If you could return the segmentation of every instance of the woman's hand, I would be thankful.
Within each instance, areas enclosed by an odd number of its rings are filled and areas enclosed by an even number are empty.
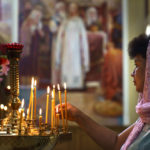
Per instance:
[[[79,109],[72,105],[68,103],[67,104],[67,119],[71,121],[77,121],[78,118],[81,112]],[[63,102],[62,106],[63,110],[63,115],[65,119],[65,105]],[[61,108],[60,104],[55,107],[58,107],[58,111],[60,115],[61,116]],[[61,118],[63,117],[59,117]]]

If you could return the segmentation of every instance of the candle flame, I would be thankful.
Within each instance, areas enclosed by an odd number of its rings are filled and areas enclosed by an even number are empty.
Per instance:
[[[37,80],[34,80],[34,86],[35,88],[37,84]]]
[[[0,106],[2,110],[4,109],[4,105],[2,103],[1,106]]]
[[[27,110],[27,116],[29,113],[29,107]]]
[[[55,85],[53,85],[53,89],[55,89]]]
[[[6,107],[5,105],[4,110],[7,111],[7,106]]]
[[[54,94],[52,90],[52,99],[54,99]]]
[[[40,107],[39,112],[40,117],[42,114],[42,109]]]
[[[10,85],[8,85],[7,88],[9,91],[11,89]]]
[[[32,77],[31,82],[31,87],[33,90],[34,84],[34,77]]]
[[[51,93],[50,92],[50,87],[48,85],[47,90],[47,94]]]
[[[57,114],[59,110],[57,106],[56,108],[56,112]]]
[[[19,113],[21,113],[21,108],[19,108]]]
[[[22,109],[24,106],[24,99],[22,99],[21,106]]]
[[[150,25],[147,25],[145,33],[148,37],[150,34]]]
[[[60,86],[61,85],[57,84],[57,88],[60,92]]]
[[[66,91],[67,86],[65,82],[64,84],[64,88]]]
[[[25,113],[23,113],[23,117],[25,118]]]

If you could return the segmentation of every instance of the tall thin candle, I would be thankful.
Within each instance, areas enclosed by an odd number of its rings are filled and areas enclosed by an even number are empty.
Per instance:
[[[59,127],[59,118],[58,107],[56,109],[56,126],[58,130]]]
[[[47,95],[46,108],[46,117],[45,115],[46,119],[45,117],[45,122],[47,125],[48,121],[48,110],[49,106],[48,108],[49,104],[49,99],[50,87],[48,85],[47,90]]]
[[[64,88],[65,100],[65,114],[66,124],[65,122],[66,130],[68,128],[68,124],[67,115],[67,92],[66,87],[67,89],[66,83],[64,83]]]
[[[39,112],[39,127],[41,131],[42,123],[42,109],[40,107]]]
[[[37,81],[35,79],[34,84],[34,120],[36,120],[36,89]]]
[[[54,94],[52,90],[52,95],[51,108],[51,127],[53,131],[54,125],[54,107],[55,109],[54,100]]]
[[[53,103],[55,109],[55,85],[53,85],[53,93],[54,99],[53,97],[54,101],[54,105]],[[53,116],[54,118],[54,128],[55,126],[56,121],[55,117],[56,119],[55,112]]]
[[[29,105],[28,109],[29,107],[28,119],[32,119],[32,110],[31,111],[31,118],[29,117],[30,115],[30,109],[32,109],[31,107],[32,107],[31,104],[32,106],[33,96],[33,90],[34,82],[34,78],[32,78],[31,83],[31,89],[30,96]]]
[[[63,124],[63,129],[65,129],[64,115],[63,112],[62,103],[61,94],[60,85],[58,83],[57,87],[58,89],[59,99],[61,111],[62,122]]]

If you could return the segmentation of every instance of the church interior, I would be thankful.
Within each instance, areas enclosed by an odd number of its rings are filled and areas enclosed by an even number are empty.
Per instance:
[[[12,92],[11,89],[13,85],[12,79],[14,83],[14,88],[18,88],[17,90],[20,101],[24,101],[24,106],[25,121],[31,108],[31,117],[39,118],[39,110],[42,110],[42,117],[40,125],[46,123],[48,126],[53,124],[52,118],[57,116],[51,115],[56,106],[61,103],[59,94],[62,92],[62,103],[66,103],[66,101],[79,109],[98,124],[105,126],[119,133],[137,120],[137,115],[135,111],[135,106],[137,102],[138,93],[136,91],[130,75],[134,67],[134,62],[128,57],[128,43],[136,36],[142,33],[150,34],[150,0],[73,0],[0,0],[0,44],[6,44],[0,47],[0,137],[3,131],[2,127],[4,123],[2,120],[6,117],[10,117],[11,112],[10,108],[14,106],[9,106]],[[91,139],[76,122],[68,121],[68,128],[72,135],[71,139],[62,142],[56,141],[55,146],[50,149],[59,150],[102,150],[102,148]],[[10,48],[14,46],[16,48],[23,44],[22,52],[19,53],[20,57],[15,61],[19,60],[18,69],[18,73],[16,70],[16,77],[12,72],[12,68],[13,59],[11,60],[12,55],[7,56],[4,47]],[[58,119],[55,125],[60,129],[63,125],[63,120]],[[0,148],[8,150],[0,141]],[[19,150],[19,148],[9,147],[9,150]],[[51,147],[47,146],[40,149],[47,150]],[[2,106],[6,106],[7,110],[3,112]],[[53,102],[53,95],[55,100],[55,104],[51,103],[51,98]],[[36,148],[31,147],[27,149],[33,149],[38,150],[38,145]],[[35,118],[35,125],[38,121]],[[10,45],[6,43],[15,43]],[[28,148],[21,148],[23,150]],[[47,100],[49,97],[49,103]]]

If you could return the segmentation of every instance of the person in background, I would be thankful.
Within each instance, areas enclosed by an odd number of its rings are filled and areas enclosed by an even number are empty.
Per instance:
[[[93,31],[97,31],[101,30],[101,23],[98,17],[98,15],[97,11],[95,7],[91,7],[87,9],[86,14],[86,25],[88,30]]]
[[[57,2],[55,6],[55,8],[54,13],[49,22],[49,27],[52,34],[52,46],[51,61],[51,78],[52,84],[56,84],[60,82],[60,70],[56,68],[55,64],[56,62],[55,63],[56,59],[55,57],[56,53],[56,39],[59,29],[63,22],[66,18],[67,14],[66,16],[66,6],[64,2]]]
[[[111,42],[107,44],[107,51],[105,55],[104,56],[104,61],[102,65],[101,80],[102,86],[104,93],[103,97],[104,96],[107,99],[111,100],[116,97],[116,96],[122,92],[122,52],[120,48],[115,47],[114,43]],[[122,98],[121,96],[120,101]]]
[[[83,89],[84,87],[84,81],[86,73],[89,71],[89,52],[87,36],[86,30],[82,19],[79,17],[78,8],[77,4],[73,3],[72,2],[69,6],[69,14],[68,18],[64,21],[59,29],[57,38],[56,43],[56,64],[55,64],[57,68],[60,68],[60,82],[62,85],[65,81],[66,82],[69,89]]]

